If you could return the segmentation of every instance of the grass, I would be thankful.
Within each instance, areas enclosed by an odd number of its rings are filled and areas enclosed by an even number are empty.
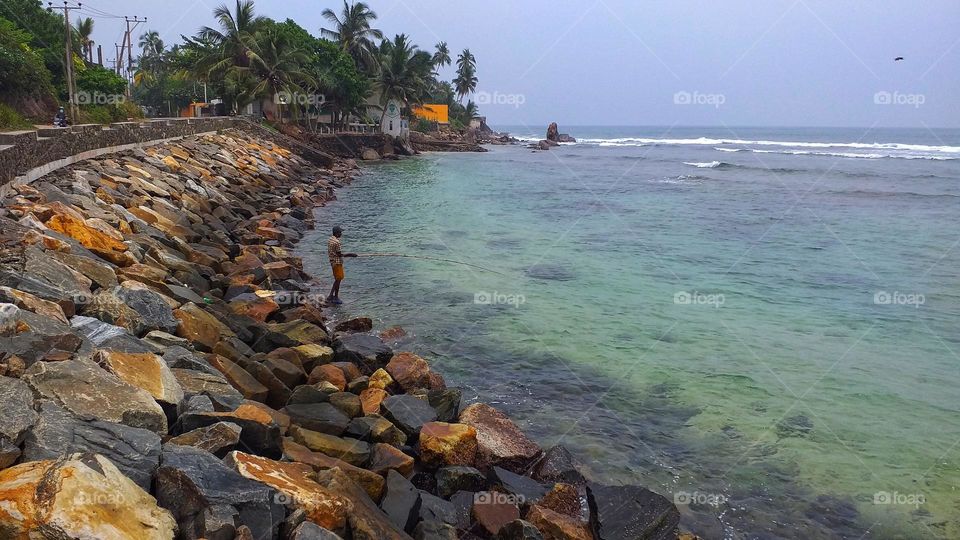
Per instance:
[[[15,110],[7,105],[0,103],[0,131],[11,131],[18,130],[33,129],[34,125]]]

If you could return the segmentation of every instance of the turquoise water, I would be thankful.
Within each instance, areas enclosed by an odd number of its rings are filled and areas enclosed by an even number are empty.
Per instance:
[[[742,129],[565,128],[586,142],[536,154],[521,146],[493,147],[485,154],[435,154],[367,167],[356,183],[338,192],[339,201],[318,212],[318,229],[300,243],[307,270],[320,277],[319,289],[329,287],[325,240],[332,223],[343,225],[345,251],[396,252],[463,261],[500,272],[420,259],[372,258],[349,260],[342,296],[347,303],[334,316],[372,315],[381,327],[399,323],[411,334],[399,346],[422,354],[467,395],[505,409],[545,446],[562,442],[577,453],[598,480],[641,483],[679,502],[685,525],[707,538],[960,538],[960,330],[960,132]]]

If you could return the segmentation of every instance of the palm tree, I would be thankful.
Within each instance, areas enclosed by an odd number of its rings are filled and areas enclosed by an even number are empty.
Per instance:
[[[134,80],[135,84],[151,85],[160,78],[165,55],[165,45],[157,32],[152,30],[141,35],[138,41],[138,45],[141,49],[141,54],[138,60],[138,68],[134,75]]]
[[[94,42],[91,38],[94,26],[94,22],[92,18],[87,17],[78,20],[75,30],[78,34],[80,43],[83,50],[83,55],[85,59],[92,63],[93,61],[93,46]]]
[[[457,75],[453,82],[457,94],[460,101],[467,95],[475,91],[478,83],[476,75],[476,59],[469,49],[465,49],[458,57],[457,62]]]
[[[405,106],[421,102],[426,90],[426,84],[432,68],[432,57],[428,52],[420,50],[417,46],[409,42],[406,34],[398,34],[393,41],[385,40],[380,47],[380,69],[376,82],[376,86],[380,91],[383,106],[391,99],[397,99]],[[385,108],[381,121],[387,112]]]
[[[374,41],[383,39],[383,34],[380,30],[372,28],[372,22],[378,18],[365,2],[357,2],[350,4],[345,0],[340,17],[330,8],[323,9],[322,16],[335,26],[335,30],[322,29],[322,34],[331,38],[339,43],[345,51],[353,57],[359,67],[370,73],[375,65],[374,52],[375,48]]]
[[[435,70],[441,67],[451,64],[451,59],[448,47],[446,42],[442,41],[435,45],[436,52],[433,54],[432,61]]]
[[[254,34],[259,26],[265,22],[266,18],[254,15],[254,4],[252,0],[236,0],[235,12],[231,12],[226,5],[221,5],[214,10],[214,15],[220,26],[219,30],[209,27],[202,27],[197,35],[197,39],[213,46],[214,52],[211,56],[201,63],[201,69],[209,72],[236,66],[241,67],[249,67],[249,60],[248,51],[255,45]]]
[[[304,87],[316,87],[317,81],[305,67],[309,62],[309,57],[306,51],[297,48],[279,31],[272,29],[257,36],[256,44],[248,53],[250,60],[249,68],[242,69],[249,72],[256,83],[245,91],[242,97],[251,99],[258,96],[262,99],[272,99],[284,93],[291,94],[305,93]],[[292,110],[297,110],[298,102],[294,99],[290,104]]]
[[[477,105],[472,100],[468,100],[467,104],[464,109],[464,115],[467,121],[466,123],[469,124],[469,121],[479,117],[479,109]]]

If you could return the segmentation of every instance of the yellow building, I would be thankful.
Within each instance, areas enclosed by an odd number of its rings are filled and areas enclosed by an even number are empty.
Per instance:
[[[448,124],[449,120],[448,116],[449,112],[447,105],[433,104],[425,104],[419,107],[415,107],[411,110],[415,116],[431,122],[437,122],[441,124]]]

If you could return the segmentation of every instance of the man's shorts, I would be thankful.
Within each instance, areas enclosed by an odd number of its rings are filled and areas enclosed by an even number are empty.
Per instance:
[[[333,275],[336,280],[344,280],[344,269],[342,264],[332,264]]]

